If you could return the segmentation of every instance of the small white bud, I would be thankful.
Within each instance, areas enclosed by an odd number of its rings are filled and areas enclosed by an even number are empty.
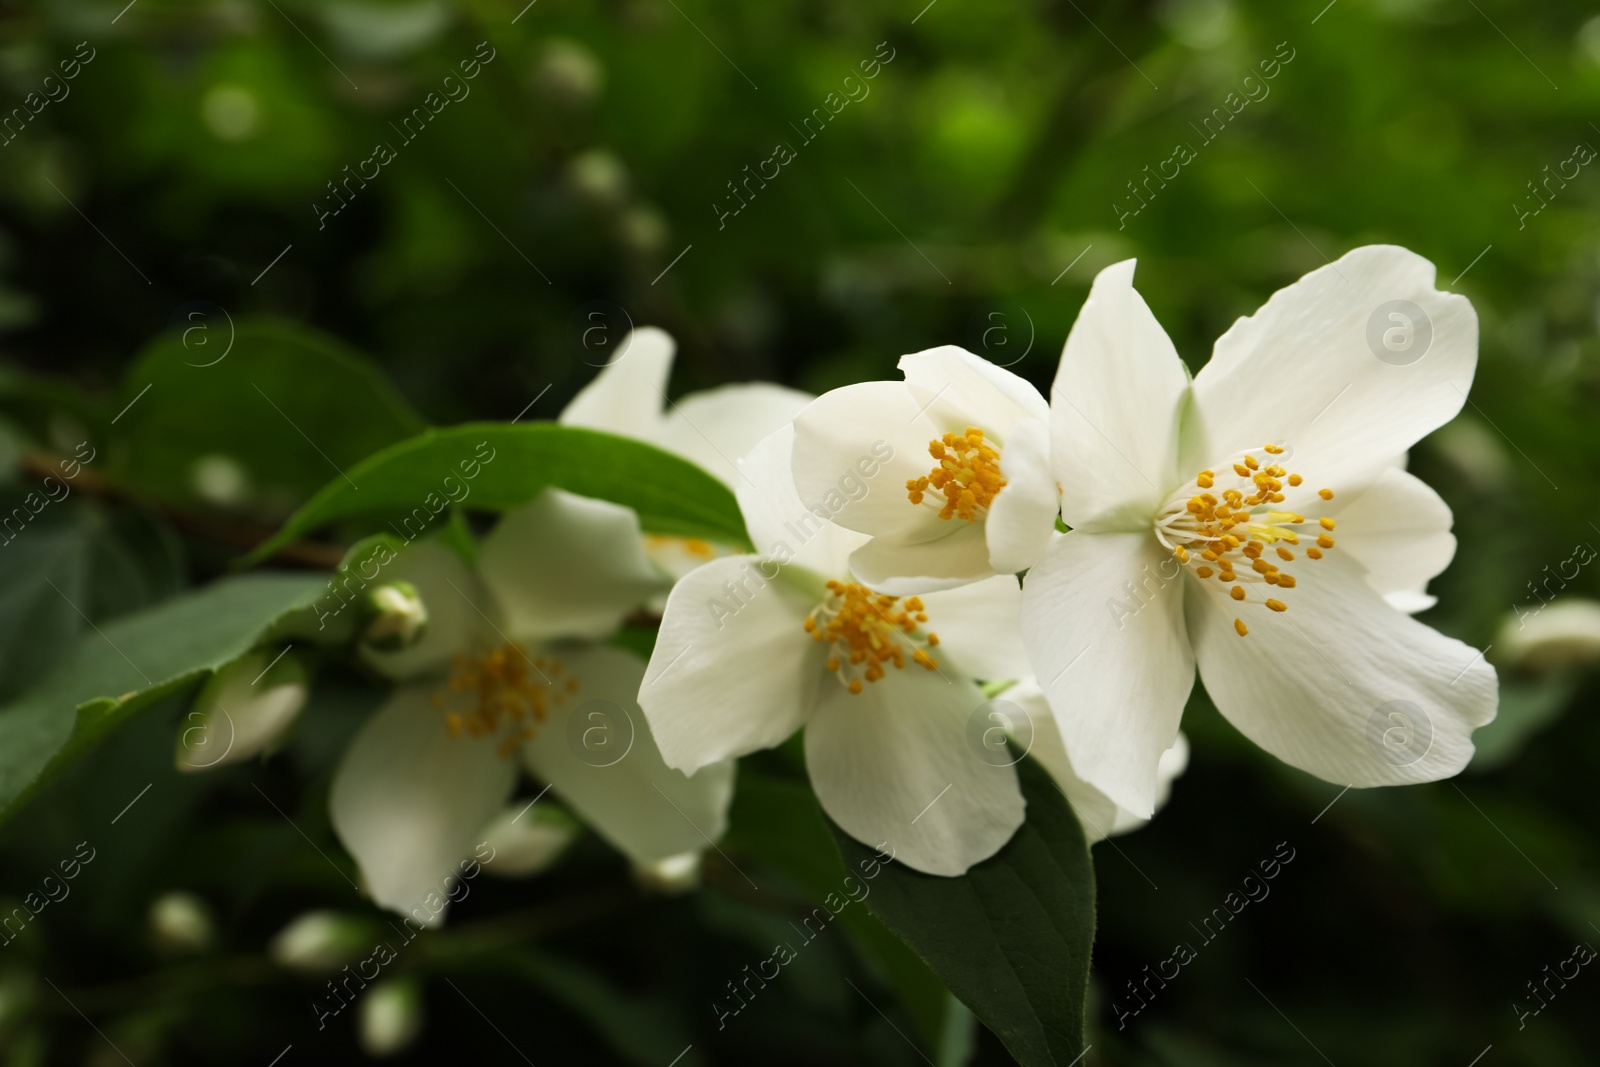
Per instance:
[[[579,833],[579,826],[569,814],[548,804],[536,804],[530,808],[524,803],[506,807],[482,832],[483,844],[490,850],[490,859],[481,861],[484,870],[499,877],[518,878],[532,875],[551,867]]]
[[[373,932],[365,922],[348,915],[331,911],[313,911],[301,915],[280,931],[269,945],[268,954],[273,961],[286,968],[309,973],[331,972],[369,953],[373,946]]]
[[[174,953],[192,953],[204,951],[213,943],[214,931],[209,909],[203,900],[190,892],[174,891],[164,894],[151,903],[148,918],[153,939],[159,948]]]
[[[429,617],[426,607],[416,587],[411,582],[395,581],[378,586],[367,594],[365,608],[369,621],[363,634],[363,640],[379,651],[397,651],[414,645],[425,633]]]
[[[366,991],[359,1002],[359,1039],[363,1051],[373,1058],[393,1055],[405,1049],[421,1031],[423,1022],[422,999],[416,981],[401,978],[384,981]]]
[[[292,652],[281,654],[255,650],[215,671],[202,688],[189,714],[180,723],[175,758],[179,771],[194,772],[255,757],[273,747],[303,710],[309,694],[308,674],[301,660]]]
[[[679,894],[694,889],[700,882],[702,859],[702,853],[697,850],[677,854],[653,861],[645,862],[635,861],[632,866],[634,878],[643,888],[666,894]]]
[[[1505,620],[1495,644],[1502,650],[1502,662],[1518,667],[1536,670],[1590,665],[1600,661],[1600,603],[1588,599],[1568,596],[1545,606],[1533,600],[1513,611]]]

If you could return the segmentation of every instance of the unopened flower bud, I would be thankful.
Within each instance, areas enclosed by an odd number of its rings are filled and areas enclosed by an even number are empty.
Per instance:
[[[422,1029],[423,1019],[421,994],[417,983],[410,979],[401,978],[384,981],[367,990],[359,1003],[359,1036],[361,1047],[370,1057],[381,1057],[396,1054],[410,1045]]]
[[[483,831],[483,845],[490,850],[490,859],[480,861],[485,871],[496,876],[513,878],[533,875],[551,866],[577,836],[580,827],[571,816],[553,806],[536,804],[530,808],[526,804],[510,806],[501,812]]]
[[[180,725],[175,760],[179,771],[194,772],[251,758],[272,748],[303,710],[309,693],[308,675],[302,660],[292,652],[277,654],[255,650],[215,671],[202,688],[191,710]]]
[[[420,594],[412,582],[394,581],[376,587],[366,595],[365,610],[369,618],[362,639],[374,648],[383,651],[397,651],[414,645],[423,635],[427,627],[429,616]]]
[[[152,937],[159,948],[174,953],[191,953],[203,951],[212,944],[214,931],[209,909],[203,900],[191,893],[174,890],[163,895],[152,902],[149,912],[149,921]]]
[[[632,867],[634,878],[643,888],[661,893],[674,894],[686,892],[699,885],[701,873],[702,853],[697,850],[677,854],[649,862],[635,861]]]
[[[1592,600],[1568,596],[1546,606],[1520,607],[1507,617],[1495,642],[1502,651],[1503,662],[1509,665],[1532,670],[1583,666],[1600,662],[1600,604]]]
[[[374,933],[367,923],[348,915],[331,911],[314,911],[300,915],[274,937],[268,949],[269,958],[283,967],[309,973],[331,972],[371,951]]]

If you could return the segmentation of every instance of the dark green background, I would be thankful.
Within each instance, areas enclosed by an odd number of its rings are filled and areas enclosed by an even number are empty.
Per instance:
[[[602,361],[575,340],[585,325],[661,324],[681,343],[673,392],[762,377],[813,390],[893,374],[899,354],[959,342],[1048,387],[1058,349],[1097,268],[1136,254],[1141,290],[1193,367],[1228,323],[1301,274],[1363,242],[1399,242],[1428,257],[1479,309],[1483,350],[1471,407],[1414,453],[1412,466],[1453,505],[1461,546],[1427,621],[1481,647],[1541,573],[1600,535],[1600,437],[1595,434],[1600,258],[1596,166],[1586,166],[1534,217],[1529,187],[1585,143],[1600,148],[1600,22],[1586,3],[1459,0],[909,3],[508,0],[180,2],[0,4],[0,105],[13,108],[85,39],[97,55],[0,153],[0,386],[8,454],[104,441],[106,489],[53,508],[26,564],[7,560],[0,686],[12,693],[82,624],[19,577],[51,572],[85,594],[100,620],[209,578],[331,474],[281,418],[243,392],[250,360],[275,344],[270,315],[321,330],[382,365],[397,395],[336,353],[322,371],[285,373],[273,394],[342,465],[428,423],[553,416]],[[1188,718],[1194,762],[1154,826],[1096,852],[1100,896],[1091,1064],[1469,1064],[1589,1064],[1600,1036],[1587,970],[1520,1031],[1511,1002],[1580,940],[1600,945],[1594,681],[1578,675],[1511,677],[1507,699],[1492,755],[1454,782],[1346,796],[1312,824],[1339,789],[1288,770],[1248,746],[1199,697]],[[43,979],[62,988],[137,1063],[265,1063],[292,1041],[284,1066],[356,1056],[349,1025],[314,1035],[304,984],[262,962],[264,941],[302,909],[364,906],[251,788],[258,783],[326,847],[324,792],[336,744],[377,693],[332,670],[291,753],[270,765],[180,781],[167,769],[177,704],[122,735],[0,833],[0,895],[19,896],[93,827],[102,855],[27,941],[0,950],[0,1045],[15,1062],[122,1062]],[[713,858],[704,894],[667,900],[634,896],[619,863],[593,840],[549,878],[487,887],[422,960],[428,1023],[414,1061],[517,1061],[444,978],[452,978],[537,1063],[661,1063],[692,1041],[687,1063],[922,1062],[846,977],[932,1055],[932,1044],[843,936],[816,948],[767,992],[760,1012],[717,1034],[707,1001],[767,943],[772,921]],[[1297,859],[1123,1031],[1110,1007],[1283,841]],[[149,948],[144,909],[169,888],[199,891],[216,910],[222,946],[201,961],[166,961]],[[408,145],[391,128],[485,40],[496,58]],[[187,464],[224,439],[253,480],[226,510],[197,499]],[[895,58],[810,144],[792,129],[883,43]],[[383,139],[399,156],[320,231],[312,205]],[[174,367],[221,350],[184,347],[170,326],[196,307],[214,343],[235,323],[251,339],[207,378]],[[1192,130],[1274,52],[1294,57],[1210,144]],[[1187,139],[1199,155],[1119,230],[1127,184]],[[798,156],[719,230],[717,203],[783,140]],[[154,774],[164,784],[109,834],[105,819]],[[614,907],[572,912],[596,882],[615,887]],[[165,381],[113,427],[110,419],[154,380]],[[1600,593],[1588,569],[1561,596]]]

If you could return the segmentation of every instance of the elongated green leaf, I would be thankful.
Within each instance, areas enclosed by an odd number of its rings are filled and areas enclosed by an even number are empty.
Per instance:
[[[454,503],[464,507],[499,511],[522,505],[548,486],[633,507],[647,532],[702,538],[740,546],[749,543],[734,493],[708,473],[681,458],[630,438],[550,423],[525,424],[478,423],[428,431],[375,454],[331,480],[270,539],[245,558],[249,564],[264,559],[281,546],[333,520],[357,516],[397,516],[410,537]]]
[[[845,877],[856,870],[846,870],[830,832],[830,824],[807,785],[741,769],[726,842],[741,855],[748,856],[784,878],[819,905],[831,894],[848,895]],[[941,1050],[935,1058],[942,1065],[950,1001],[942,982],[904,943],[854,902],[839,912],[839,922],[857,949],[895,992],[914,1022],[925,1045]],[[850,885],[863,885],[858,873]],[[875,883],[867,882],[868,893]]]
[[[1043,769],[1026,759],[1017,767],[1027,806],[1027,821],[999,853],[957,878],[932,877],[891,862],[881,872],[866,903],[875,916],[899,935],[1001,1040],[1022,1067],[1063,1067],[1080,1061],[1084,1048],[1084,1021],[1095,920],[1095,884],[1090,856],[1077,818]],[[876,853],[834,828],[847,864],[869,860]]]
[[[118,478],[143,491],[183,504],[222,504],[282,517],[331,477],[377,450],[418,433],[425,426],[372,360],[328,335],[291,322],[263,317],[230,321],[221,308],[191,314],[151,342],[126,374],[122,413],[114,430],[119,439]]]
[[[295,575],[267,574],[231,578],[82,634],[64,660],[42,681],[0,709],[0,821],[12,815],[43,781],[125,720],[249,650],[271,624],[293,610],[309,605],[327,584],[320,578]]]

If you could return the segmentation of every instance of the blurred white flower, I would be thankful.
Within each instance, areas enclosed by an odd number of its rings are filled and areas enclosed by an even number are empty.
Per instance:
[[[1049,463],[1049,406],[1029,382],[960,348],[945,346],[901,357],[904,382],[880,381],[848,386],[824,394],[796,416],[793,476],[801,500],[813,503],[837,499],[832,521],[870,537],[849,559],[852,573],[876,589],[901,595],[948,588],[994,575],[1023,572],[1041,556],[1053,531],[1058,504]],[[891,455],[860,497],[840,496],[840,479],[852,473],[859,458],[886,445]]]
[[[430,622],[418,642],[394,652],[366,648],[364,657],[379,672],[405,683],[360,729],[335,772],[330,799],[334,828],[359,865],[373,900],[385,907],[407,913],[431,896],[443,898],[461,860],[483,840],[479,835],[513,795],[520,763],[609,842],[637,862],[705,847],[723,832],[732,787],[733,765],[719,762],[691,778],[664,765],[635,701],[645,664],[629,653],[594,642],[609,636],[627,613],[665,585],[641,553],[637,516],[627,508],[548,489],[532,502],[505,515],[480,546],[475,571],[450,549],[429,541],[406,547],[385,567],[391,581],[410,581],[426,604]]]
[[[757,382],[726,385],[670,401],[666,391],[676,344],[666,332],[653,326],[631,330],[593,381],[578,393],[558,417],[561,424],[599,430],[640,440],[693,462],[732,488],[740,480],[736,465],[758,442],[793,419],[812,399],[809,394],[767,383]],[[705,541],[652,534],[646,538],[646,551],[651,560],[675,578],[722,553],[722,549]]]
[[[986,702],[974,679],[1014,679],[1028,672],[1017,630],[1020,593],[1014,577],[1000,576],[923,597],[899,598],[875,592],[851,578],[847,561],[865,537],[818,520],[801,505],[790,472],[794,429],[786,426],[762,441],[742,463],[737,495],[758,554],[721,558],[686,575],[672,590],[639,699],[667,763],[686,772],[780,743],[804,725],[808,773],[822,807],[851,836],[929,874],[956,875],[1000,849],[1022,821],[1024,807],[1014,768],[985,762],[970,749],[966,735],[970,715]]]
[[[196,772],[249,759],[272,750],[303,711],[309,695],[309,680],[303,661],[293,652],[274,653],[257,649],[216,670],[202,687],[190,712],[180,723],[174,763],[181,772]]]
[[[1398,465],[1410,445],[1458,413],[1475,372],[1477,325],[1468,300],[1434,290],[1434,266],[1403,248],[1362,247],[1279,292],[1254,316],[1238,320],[1218,341],[1211,361],[1192,383],[1169,340],[1133,286],[1133,260],[1102,270],[1066,344],[1052,393],[1052,462],[1069,533],[1059,536],[1025,580],[1022,630],[1076,773],[1133,816],[1151,815],[1159,789],[1161,755],[1172,747],[1197,667],[1217,708],[1246,736],[1290,764],[1340,785],[1370,786],[1435,780],[1455,774],[1471,759],[1470,731],[1494,718],[1497,696],[1496,673],[1475,650],[1407,617],[1431,603],[1424,586],[1454,555],[1450,511],[1434,492]]]

